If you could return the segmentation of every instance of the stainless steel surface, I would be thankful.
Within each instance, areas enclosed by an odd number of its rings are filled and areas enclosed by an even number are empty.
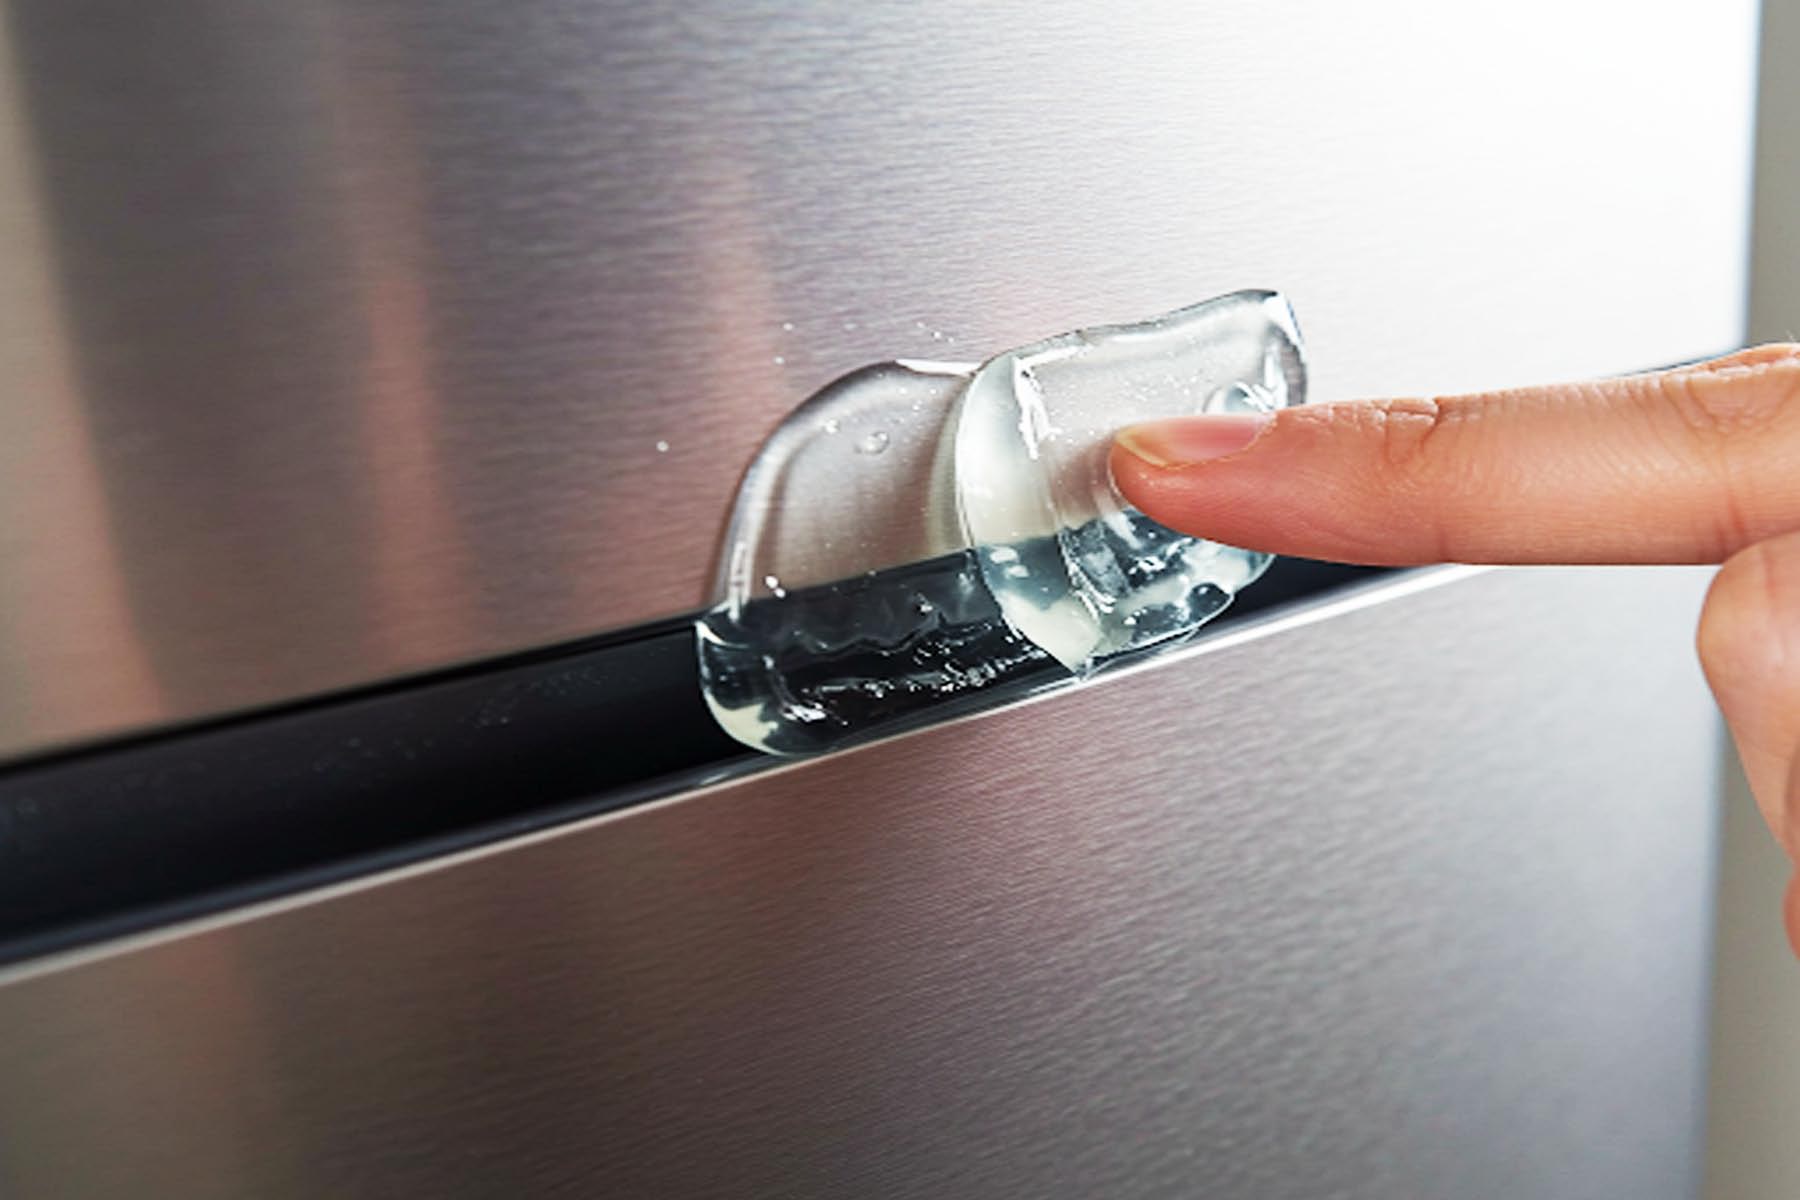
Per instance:
[[[1326,620],[1272,627],[1069,694],[729,784],[430,867],[0,977],[0,1190],[10,1196],[309,1196],[1258,1197],[1668,1198],[1691,1196],[1697,1179],[1716,768],[1714,724],[1690,648],[1703,571],[1544,570],[1466,574]]]
[[[1346,5],[1023,3],[828,6],[719,0],[673,7],[562,0],[519,7],[468,0],[235,4],[216,0],[8,0],[0,11],[0,379],[0,755],[241,707],[639,621],[697,606],[737,474],[780,415],[837,372],[895,354],[970,357],[1096,321],[1131,320],[1238,286],[1280,286],[1294,299],[1314,353],[1318,398],[1625,370],[1725,348],[1740,338],[1755,2],[1713,0],[1629,9],[1596,0],[1526,0],[1483,11],[1425,0]],[[1665,172],[1672,152],[1706,169]]]

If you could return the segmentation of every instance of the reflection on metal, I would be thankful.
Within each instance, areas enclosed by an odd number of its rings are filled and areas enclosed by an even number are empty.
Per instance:
[[[1713,840],[1714,723],[1690,648],[1702,571],[1537,570],[1448,573],[1314,623],[1282,623],[1052,697],[206,926],[0,974],[0,1193],[25,1196],[769,1196],[1318,1197],[1688,1198],[1697,1174]]]
[[[551,0],[522,13],[479,0],[227,4],[209,0],[3,0],[0,118],[0,366],[0,755],[297,695],[696,609],[739,468],[782,415],[827,380],[889,355],[973,359],[1053,330],[1136,317],[1254,280],[1277,282],[1305,315],[1319,399],[1625,370],[1729,346],[1739,335],[1755,5],[1745,0],[1618,14],[1599,0],[1524,0],[1484,15],[1438,4],[1314,5],[1299,19],[1252,0],[1154,6],[1127,19],[1099,2],[796,6],[760,0],[666,6]],[[1704,146],[1714,168],[1684,187],[1643,187],[1643,168],[1674,145]]]

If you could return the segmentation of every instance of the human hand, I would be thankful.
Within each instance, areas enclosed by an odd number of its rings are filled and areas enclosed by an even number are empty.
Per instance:
[[[1172,419],[1122,430],[1111,452],[1111,471],[1124,496],[1153,519],[1185,532],[1261,550],[1355,563],[1724,563],[1708,593],[1697,639],[1702,665],[1732,733],[1756,800],[1778,842],[1800,863],[1800,345],[1770,345],[1668,372],[1449,398],[1369,401],[1286,409],[1271,418],[1232,415]],[[1784,913],[1790,942],[1800,955],[1800,875],[1788,887]]]

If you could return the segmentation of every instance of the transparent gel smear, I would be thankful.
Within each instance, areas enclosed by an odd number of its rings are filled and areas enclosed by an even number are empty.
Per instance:
[[[1304,376],[1298,333],[1285,301],[1265,293],[1241,293],[1144,323],[1077,331],[998,356],[983,365],[965,389],[956,414],[953,473],[959,515],[968,545],[979,547],[978,565],[1008,624],[1077,674],[1088,674],[1113,659],[1193,632],[1266,568],[1270,557],[1175,533],[1130,508],[1114,487],[1106,463],[1111,433],[1131,423],[1185,414],[1266,411],[1304,401]]]
[[[1086,676],[1112,662],[1180,643],[1266,568],[1269,557],[1174,533],[1127,506],[1110,481],[1105,454],[1115,429],[1139,421],[1194,413],[1266,410],[1304,401],[1304,372],[1299,337],[1288,305],[1274,293],[1243,291],[1146,322],[1071,333],[996,357],[981,365],[886,362],[855,372],[811,397],[770,438],[744,479],[722,557],[715,603],[698,621],[701,680],[708,704],[724,729],[750,746],[775,753],[815,753]]]

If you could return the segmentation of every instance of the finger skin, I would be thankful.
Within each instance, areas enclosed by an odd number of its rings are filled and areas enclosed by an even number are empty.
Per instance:
[[[1710,584],[1696,640],[1701,664],[1731,731],[1753,793],[1773,832],[1792,857],[1800,854],[1800,815],[1790,811],[1795,753],[1800,746],[1800,533],[1791,533],[1752,545],[1729,558]]]
[[[1245,449],[1201,461],[1155,461],[1132,451],[1134,430],[1113,446],[1109,464],[1124,496],[1149,516],[1181,531],[1259,550],[1351,562],[1397,565],[1445,561],[1537,563],[1714,562],[1762,538],[1800,527],[1800,346],[1764,346],[1689,368],[1610,380],[1447,398],[1354,402],[1282,410]]]

